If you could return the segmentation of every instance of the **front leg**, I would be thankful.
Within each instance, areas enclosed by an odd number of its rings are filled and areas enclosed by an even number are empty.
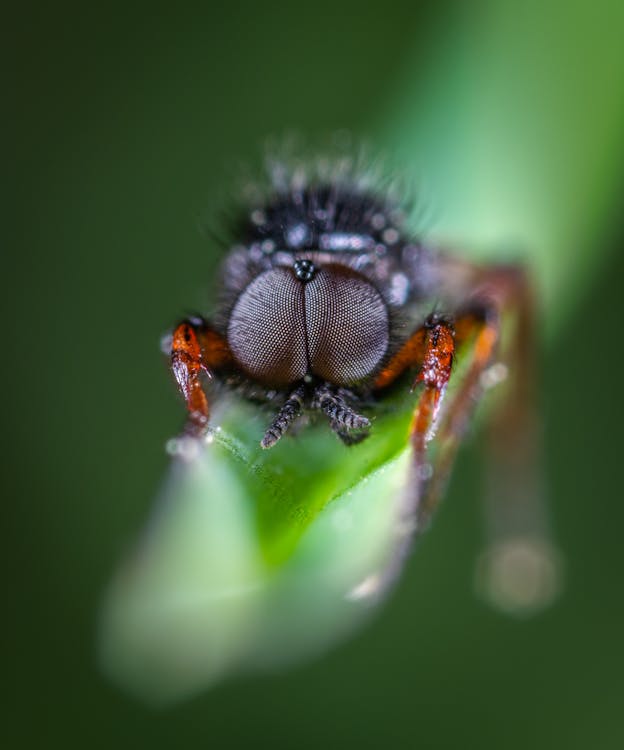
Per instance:
[[[475,300],[456,315],[453,326],[453,357],[456,350],[463,350],[470,342],[470,363],[457,388],[446,403],[443,415],[440,408],[446,385],[442,387],[439,396],[435,391],[431,396],[426,390],[418,404],[412,426],[412,442],[415,454],[416,482],[418,486],[419,501],[418,510],[419,525],[424,526],[435,509],[445,487],[460,442],[465,432],[466,426],[480,391],[480,382],[496,351],[500,333],[500,323],[498,311],[487,301]],[[450,376],[450,362],[448,368],[441,352],[432,348],[427,355],[432,364],[424,364],[417,380],[421,380],[429,370],[431,378],[440,378],[439,372],[446,375],[446,383]],[[437,431],[435,462],[430,459],[425,446]]]
[[[490,540],[479,566],[479,585],[485,595],[497,606],[514,613],[531,612],[549,603],[557,592],[560,580],[560,561],[556,547],[551,540],[539,473],[539,427],[535,406],[535,332],[533,300],[526,274],[516,267],[479,268],[465,265],[448,269],[448,278],[462,278],[465,306],[453,318],[453,343],[458,350],[463,348],[470,359],[455,392],[443,402],[447,369],[435,350],[432,337],[425,327],[417,330],[379,375],[379,387],[385,387],[408,367],[420,367],[418,379],[426,388],[415,410],[411,435],[413,450],[412,479],[405,499],[406,547],[414,531],[422,531],[442,494],[475,401],[486,387],[508,375],[506,385],[500,391],[497,408],[491,418],[486,506]],[[501,318],[510,317],[512,325],[501,345]],[[436,429],[436,450],[430,452],[427,444]],[[503,362],[489,369],[500,348]]]
[[[479,378],[490,362],[498,339],[499,328],[497,311],[479,302],[471,305],[457,314],[453,321],[440,315],[431,315],[422,327],[416,330],[380,373],[375,384],[377,388],[386,387],[407,369],[418,368],[413,386],[423,385],[424,389],[416,407],[412,421],[410,434],[413,451],[413,478],[414,505],[419,529],[426,523],[437,503],[451,467],[456,448],[471,408]],[[448,407],[440,438],[441,446],[436,452],[435,462],[429,455],[428,444],[436,432],[446,391],[452,372],[456,350],[472,338],[473,342],[473,357],[468,373]],[[449,436],[449,421],[453,424]]]
[[[388,386],[407,370],[417,368],[418,372],[412,386],[424,385],[424,391],[417,406],[412,423],[412,441],[420,456],[423,452],[426,444],[433,435],[436,422],[452,369],[455,352],[455,334],[454,327],[449,320],[441,316],[434,314],[427,319],[422,327],[416,330],[390,360],[377,377],[374,387],[379,390]]]
[[[201,317],[194,317],[183,320],[173,331],[171,348],[171,368],[180,391],[185,400],[188,412],[186,431],[193,436],[200,436],[205,433],[209,417],[209,405],[201,381],[202,372],[211,378],[214,372],[228,365],[232,359],[228,345],[224,338]]]

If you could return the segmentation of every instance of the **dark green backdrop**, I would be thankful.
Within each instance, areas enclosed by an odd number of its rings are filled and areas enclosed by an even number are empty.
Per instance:
[[[158,351],[159,336],[184,310],[198,308],[215,259],[197,224],[221,198],[234,162],[256,158],[264,135],[292,129],[314,134],[342,127],[375,132],[409,49],[411,64],[454,5],[348,3],[208,9],[207,5],[161,15],[155,7],[56,6],[24,10],[5,29],[12,73],[5,122],[4,278],[3,539],[5,590],[3,616],[4,747],[364,747],[621,748],[624,744],[624,629],[621,462],[621,231],[612,229],[610,265],[588,289],[544,355],[543,406],[554,524],[567,561],[567,589],[555,607],[528,622],[518,622],[494,613],[472,595],[472,569],[480,544],[478,447],[463,451],[452,487],[434,526],[413,556],[396,594],[370,627],[323,659],[287,673],[230,683],[177,708],[155,713],[128,699],[98,676],[93,653],[97,603],[115,562],[141,526],[165,466],[164,442],[179,425],[180,407]]]

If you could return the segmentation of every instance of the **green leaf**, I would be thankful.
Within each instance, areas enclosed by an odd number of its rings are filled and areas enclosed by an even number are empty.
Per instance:
[[[296,440],[284,440],[267,452],[258,448],[264,423],[254,407],[235,398],[221,404],[214,421],[223,423],[205,446],[185,437],[172,446],[177,455],[157,503],[155,514],[134,553],[115,576],[106,598],[101,625],[101,656],[104,667],[117,682],[156,702],[173,700],[243,669],[273,666],[319,652],[350,630],[370,612],[370,602],[379,600],[394,573],[396,556],[411,529],[404,526],[401,506],[408,453],[405,446],[414,400],[411,396],[376,418],[371,436],[355,451],[344,447],[323,423],[307,426]]]
[[[621,212],[619,190],[624,159],[624,69],[621,40],[624,27],[624,4],[610,0],[591,2],[522,2],[477,0],[446,14],[438,38],[431,39],[424,64],[421,49],[397,87],[391,116],[385,119],[383,130],[390,152],[397,151],[401,165],[421,187],[429,233],[458,252],[497,260],[523,258],[533,266],[546,313],[545,324],[550,332],[555,330],[604,261],[604,251],[612,246],[610,233]]]

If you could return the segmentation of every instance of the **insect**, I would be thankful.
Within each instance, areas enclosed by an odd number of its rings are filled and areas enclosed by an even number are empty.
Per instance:
[[[418,482],[428,482],[433,473],[426,447],[437,430],[441,447],[436,456],[436,477],[445,478],[473,404],[491,373],[500,339],[502,315],[508,310],[516,311],[518,323],[508,357],[515,383],[499,416],[500,433],[522,429],[531,376],[531,294],[526,275],[520,267],[477,265],[433,249],[407,229],[405,207],[393,188],[379,188],[352,164],[329,167],[321,160],[302,169],[273,165],[269,188],[246,206],[234,229],[233,240],[220,270],[220,301],[212,321],[196,315],[182,320],[173,331],[170,354],[173,374],[187,407],[187,433],[201,437],[209,427],[210,409],[205,380],[216,377],[232,387],[263,394],[275,408],[260,445],[272,450],[303,412],[321,413],[342,443],[355,446],[373,430],[374,405],[399,383],[423,390],[414,411],[410,436]],[[470,362],[460,384],[447,399],[447,387],[453,378],[459,349],[466,351]]]

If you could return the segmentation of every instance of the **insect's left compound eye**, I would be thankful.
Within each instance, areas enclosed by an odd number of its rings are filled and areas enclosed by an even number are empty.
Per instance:
[[[380,294],[366,278],[346,267],[336,264],[322,267],[305,286],[306,329],[310,367],[313,373],[330,382],[340,385],[350,385],[364,379],[373,372],[387,351],[389,340],[389,319],[386,303]]]

